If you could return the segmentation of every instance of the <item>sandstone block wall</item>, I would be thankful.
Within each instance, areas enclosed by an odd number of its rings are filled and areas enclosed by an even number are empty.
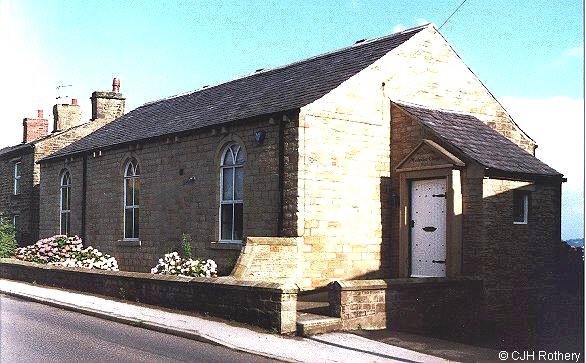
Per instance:
[[[303,241],[302,238],[280,237],[248,237],[231,275],[236,279],[250,281],[261,281],[296,284],[301,277],[302,258],[301,249]]]
[[[386,95],[393,100],[400,100],[419,104],[427,106],[471,113],[485,123],[533,155],[536,143],[518,127],[507,112],[464,62],[438,31],[434,27],[429,27],[414,36],[407,42],[394,50],[388,66],[392,70],[385,82],[384,90]]]
[[[213,130],[206,130],[190,135],[153,140],[143,144],[127,146],[88,156],[87,165],[87,186],[86,243],[116,257],[122,269],[133,271],[149,271],[164,253],[174,250],[181,252],[180,239],[183,232],[191,236],[193,254],[198,257],[215,259],[222,275],[230,272],[240,253],[240,245],[217,243],[219,239],[219,210],[220,154],[225,146],[236,141],[246,149],[247,159],[244,168],[244,238],[251,236],[279,236],[278,225],[280,210],[278,163],[278,125],[269,123],[268,118],[238,124],[234,124]],[[40,224],[41,236],[56,234],[58,225],[54,210],[58,199],[58,175],[64,167],[72,170],[72,217],[81,222],[81,177],[83,160],[79,156],[72,161],[60,161],[43,163],[41,209],[48,217]],[[139,161],[141,186],[140,207],[140,244],[123,242],[123,176],[125,163],[132,157]],[[259,145],[255,140],[255,131],[266,130],[266,139]],[[72,233],[81,233],[81,225],[72,221]]]
[[[483,247],[480,251],[480,259],[483,267],[482,276],[486,284],[488,304],[488,315],[490,319],[503,320],[510,318],[506,312],[510,302],[507,298],[513,291],[522,289],[541,290],[545,291],[553,287],[557,276],[558,246],[560,239],[560,197],[561,187],[560,183],[509,181],[511,180],[483,179],[483,225],[485,232]],[[513,193],[516,189],[530,191],[528,224],[513,224]]]
[[[333,315],[341,318],[343,328],[351,330],[360,329],[388,329],[426,335],[448,337],[460,340],[472,339],[478,332],[478,325],[483,296],[482,281],[471,278],[450,279],[446,278],[370,280],[359,280],[337,281],[330,285],[329,294],[331,310]]]
[[[15,280],[109,296],[121,299],[177,309],[207,313],[214,316],[252,324],[270,329],[275,329],[281,333],[294,333],[296,326],[296,305],[298,289],[294,286],[288,286],[270,283],[238,281],[227,277],[212,278],[167,276],[137,273],[91,270],[76,268],[64,268],[30,263],[9,259],[0,259],[0,277]]]

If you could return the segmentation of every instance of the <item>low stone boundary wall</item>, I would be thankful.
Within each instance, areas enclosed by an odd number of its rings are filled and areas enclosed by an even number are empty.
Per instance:
[[[251,324],[285,333],[296,332],[296,308],[298,288],[294,285],[284,285],[272,283],[242,281],[227,277],[210,278],[200,277],[183,277],[119,271],[108,271],[50,266],[20,261],[13,259],[0,259],[0,278],[15,280],[103,295],[171,308],[206,313],[210,315]]]
[[[467,335],[476,335],[483,305],[483,288],[482,281],[472,278],[402,278],[386,280],[363,280],[335,281],[329,285],[329,297],[332,316],[341,318],[342,326],[344,330],[365,329],[388,329],[427,335],[465,339]]]

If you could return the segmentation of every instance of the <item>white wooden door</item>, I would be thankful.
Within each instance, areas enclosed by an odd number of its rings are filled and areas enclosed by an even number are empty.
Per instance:
[[[411,233],[411,277],[446,277],[446,271],[446,198],[446,179],[427,179],[412,181],[411,186]]]

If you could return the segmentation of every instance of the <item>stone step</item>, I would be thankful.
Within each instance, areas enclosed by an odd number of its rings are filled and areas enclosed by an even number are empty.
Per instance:
[[[297,317],[296,332],[298,336],[308,336],[312,335],[325,333],[330,332],[341,329],[341,319],[339,318],[303,312],[298,312]]]
[[[329,302],[309,301],[297,301],[297,312],[309,313],[317,315],[326,315],[330,314],[330,307]]]

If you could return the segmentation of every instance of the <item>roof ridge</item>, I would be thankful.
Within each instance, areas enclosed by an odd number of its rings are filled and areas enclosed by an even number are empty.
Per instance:
[[[427,27],[436,27],[432,22],[410,28],[397,32],[383,36],[358,42],[351,45],[306,58],[273,68],[254,72],[243,76],[238,76],[234,78],[211,85],[207,85],[197,89],[162,98],[147,102],[136,108],[154,104],[158,102],[172,99],[193,94],[216,87],[243,79],[277,71],[302,63],[328,56],[344,51],[351,48],[358,47],[384,40],[400,35],[418,31]]]

